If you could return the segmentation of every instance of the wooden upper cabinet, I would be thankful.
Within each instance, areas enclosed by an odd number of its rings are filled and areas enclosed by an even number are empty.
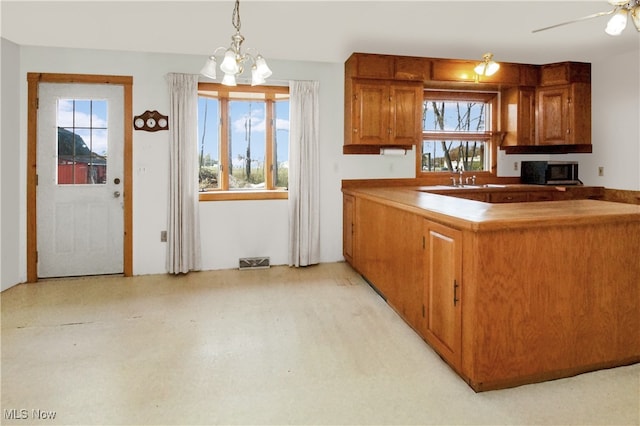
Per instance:
[[[345,113],[348,114],[345,124],[350,126],[350,131],[345,133],[345,145],[394,146],[404,146],[416,144],[420,138],[421,132],[422,102],[422,87],[421,83],[369,80],[353,80],[351,84],[351,100],[347,103]]]
[[[400,80],[413,80],[422,82],[431,79],[431,74],[432,62],[427,58],[399,56],[395,58],[395,63],[394,78]]]
[[[507,63],[501,63],[499,71],[491,76],[476,76],[474,68],[480,61],[457,60],[447,59],[432,59],[432,70],[431,81],[438,82],[467,82],[486,83],[500,85],[510,85],[531,84],[529,83],[537,77],[531,75],[528,69],[522,70],[523,66],[519,64]]]
[[[355,82],[353,85],[353,96],[351,109],[352,121],[352,128],[351,143],[355,144],[376,145],[383,145],[389,141],[390,133],[390,118],[389,83],[372,82]]]
[[[344,153],[380,153],[380,146],[401,146],[407,149],[420,142],[424,87],[448,90],[499,90],[502,96],[500,108],[500,133],[495,136],[500,140],[500,147],[508,153],[550,153],[591,152],[591,67],[590,63],[566,62],[542,65],[502,63],[498,72],[490,77],[475,76],[474,68],[481,60],[465,60],[354,53],[345,61],[345,104]]]
[[[391,83],[389,91],[390,97],[390,126],[391,132],[389,142],[394,145],[412,145],[416,144],[420,141],[422,132],[422,122],[423,88],[421,83]]]
[[[384,55],[360,53],[354,53],[345,64],[345,78],[358,78],[396,80],[424,81],[430,79],[431,71],[431,62],[428,58]]]
[[[554,64],[542,65],[540,75],[540,86],[538,90],[538,133],[537,144],[542,145],[580,145],[590,147],[591,139],[591,65],[587,63],[564,62]]]
[[[395,57],[390,55],[366,54],[358,53],[352,55],[347,61],[345,65],[346,77],[372,78],[387,79],[391,79],[394,77]]]
[[[537,141],[539,145],[591,145],[591,98],[590,85],[586,83],[574,83],[559,86],[543,87],[538,90],[538,137]]]
[[[502,132],[504,132],[504,138],[502,142],[502,146],[535,145],[536,109],[536,89],[533,87],[512,87],[502,92],[501,106],[502,110]]]
[[[562,87],[558,88],[552,88],[542,89],[538,91],[538,103],[539,105],[538,118],[539,131],[538,140],[539,145],[556,145],[568,143],[569,128],[568,119],[569,93],[567,88]]]
[[[573,83],[591,83],[591,63],[567,62],[563,62],[561,63],[548,64],[541,66],[540,75],[540,86],[546,86],[561,85]]]

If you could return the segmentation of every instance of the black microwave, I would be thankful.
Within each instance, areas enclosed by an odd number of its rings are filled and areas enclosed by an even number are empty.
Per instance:
[[[582,184],[578,177],[578,163],[567,161],[522,161],[521,166],[521,182],[525,184],[554,185],[578,185]]]

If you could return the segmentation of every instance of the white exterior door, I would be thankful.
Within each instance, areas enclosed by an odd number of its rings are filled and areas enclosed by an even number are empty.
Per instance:
[[[124,131],[123,115],[124,101],[124,89],[120,85],[39,83],[39,97],[37,142],[37,242],[38,276],[43,278],[123,273],[124,213],[123,209]]]

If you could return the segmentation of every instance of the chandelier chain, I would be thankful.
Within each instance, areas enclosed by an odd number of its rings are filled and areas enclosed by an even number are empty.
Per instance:
[[[239,11],[239,0],[236,0],[233,12],[232,19],[232,24],[235,28],[237,32],[239,32],[241,27],[241,23]]]

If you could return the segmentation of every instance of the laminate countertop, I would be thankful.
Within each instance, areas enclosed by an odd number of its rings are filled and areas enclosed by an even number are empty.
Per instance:
[[[640,205],[629,204],[591,199],[579,199],[556,201],[519,202],[505,203],[491,203],[455,197],[456,191],[482,191],[486,192],[505,191],[549,191],[550,187],[543,187],[527,185],[500,186],[476,188],[459,188],[444,186],[425,186],[349,188],[343,188],[343,193],[378,202],[420,215],[432,220],[461,229],[476,231],[511,228],[524,228],[544,226],[571,226],[617,222],[640,222]]]

